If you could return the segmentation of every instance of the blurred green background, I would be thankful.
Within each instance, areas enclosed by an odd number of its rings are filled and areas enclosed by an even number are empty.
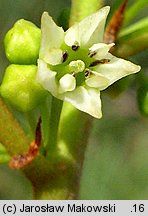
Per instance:
[[[103,118],[100,120],[94,120],[92,132],[90,137],[85,159],[80,188],[80,199],[148,199],[148,118],[141,115],[138,109],[136,92],[138,85],[136,79],[138,79],[139,75],[133,76],[132,85],[127,91],[115,98],[109,97],[107,93],[102,94],[103,108]],[[67,27],[66,19],[69,13],[71,1],[69,0],[32,0],[28,1],[20,0],[0,0],[0,12],[1,16],[0,23],[0,81],[3,75],[4,70],[8,63],[4,55],[3,40],[5,34],[15,21],[21,18],[29,20],[40,26],[40,18],[43,11],[48,11],[61,26],[64,22],[64,27]],[[23,174],[23,172],[9,169],[6,165],[0,165],[0,199],[32,199],[33,191],[31,184]],[[147,50],[129,58],[129,59],[142,66],[142,70],[148,73],[147,56]],[[147,15],[148,13],[145,8],[136,18],[137,19]],[[106,1],[106,4],[114,5],[116,1]],[[133,3],[135,1],[129,1],[129,5]]]

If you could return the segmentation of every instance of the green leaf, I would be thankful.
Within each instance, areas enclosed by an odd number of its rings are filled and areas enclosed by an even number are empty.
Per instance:
[[[136,15],[140,13],[142,9],[146,6],[148,6],[148,1],[146,0],[137,0],[136,2],[135,0],[135,4],[134,2],[131,7],[128,9],[127,9],[125,17],[124,24],[126,24],[130,21],[135,18]]]
[[[143,50],[148,48],[148,18],[143,18],[138,22],[126,28],[121,31],[118,37],[117,46],[115,52],[115,54],[121,57],[127,57],[135,54]]]

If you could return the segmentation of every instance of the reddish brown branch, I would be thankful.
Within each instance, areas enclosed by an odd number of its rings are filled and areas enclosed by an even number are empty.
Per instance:
[[[105,31],[104,38],[104,42],[108,44],[111,43],[115,42],[117,37],[117,35],[123,23],[125,11],[128,0],[124,0],[124,1],[119,7],[116,11],[109,23]]]
[[[29,147],[28,151],[20,155],[14,156],[11,160],[9,164],[10,167],[15,169],[19,169],[22,168],[27,165],[31,163],[34,159],[37,154],[38,154],[41,143],[41,118],[39,118],[39,121],[38,121],[35,133],[35,141],[31,142],[31,143]]]

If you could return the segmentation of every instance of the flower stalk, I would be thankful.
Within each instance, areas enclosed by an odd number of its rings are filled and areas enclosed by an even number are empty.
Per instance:
[[[60,118],[61,114],[62,106],[63,102],[62,101],[57,99],[54,97],[52,97],[51,108],[50,118],[49,123],[49,127],[48,142],[46,146],[45,147],[46,151],[45,149],[45,157],[46,155],[48,159],[51,160],[51,157],[53,157],[57,150],[57,146],[58,132]]]
[[[79,22],[83,19],[89,15],[93,13],[99,9],[103,6],[103,0],[92,0],[91,2],[88,0],[72,0],[71,13],[70,17],[69,26],[73,25],[75,22]]]
[[[25,151],[28,147],[30,141],[16,119],[14,117],[9,109],[6,105],[0,97],[0,100],[0,137],[0,141],[5,147],[10,155],[20,154],[21,153]],[[14,129],[15,127],[15,131]]]

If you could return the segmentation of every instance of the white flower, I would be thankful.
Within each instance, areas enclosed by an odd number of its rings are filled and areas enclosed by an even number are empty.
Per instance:
[[[38,63],[38,69],[37,78],[38,82],[54,96],[60,99],[68,102],[80,110],[85,112],[97,118],[101,118],[102,114],[101,109],[100,91],[103,90],[116,81],[130,74],[137,73],[140,69],[140,67],[128,61],[116,57],[109,53],[110,48],[115,44],[107,44],[103,43],[104,25],[105,27],[106,18],[109,12],[109,7],[107,6],[97,12],[87,17],[79,23],[77,23],[71,27],[65,32],[62,28],[57,26],[47,12],[42,13],[41,28],[42,33],[41,44]]]

